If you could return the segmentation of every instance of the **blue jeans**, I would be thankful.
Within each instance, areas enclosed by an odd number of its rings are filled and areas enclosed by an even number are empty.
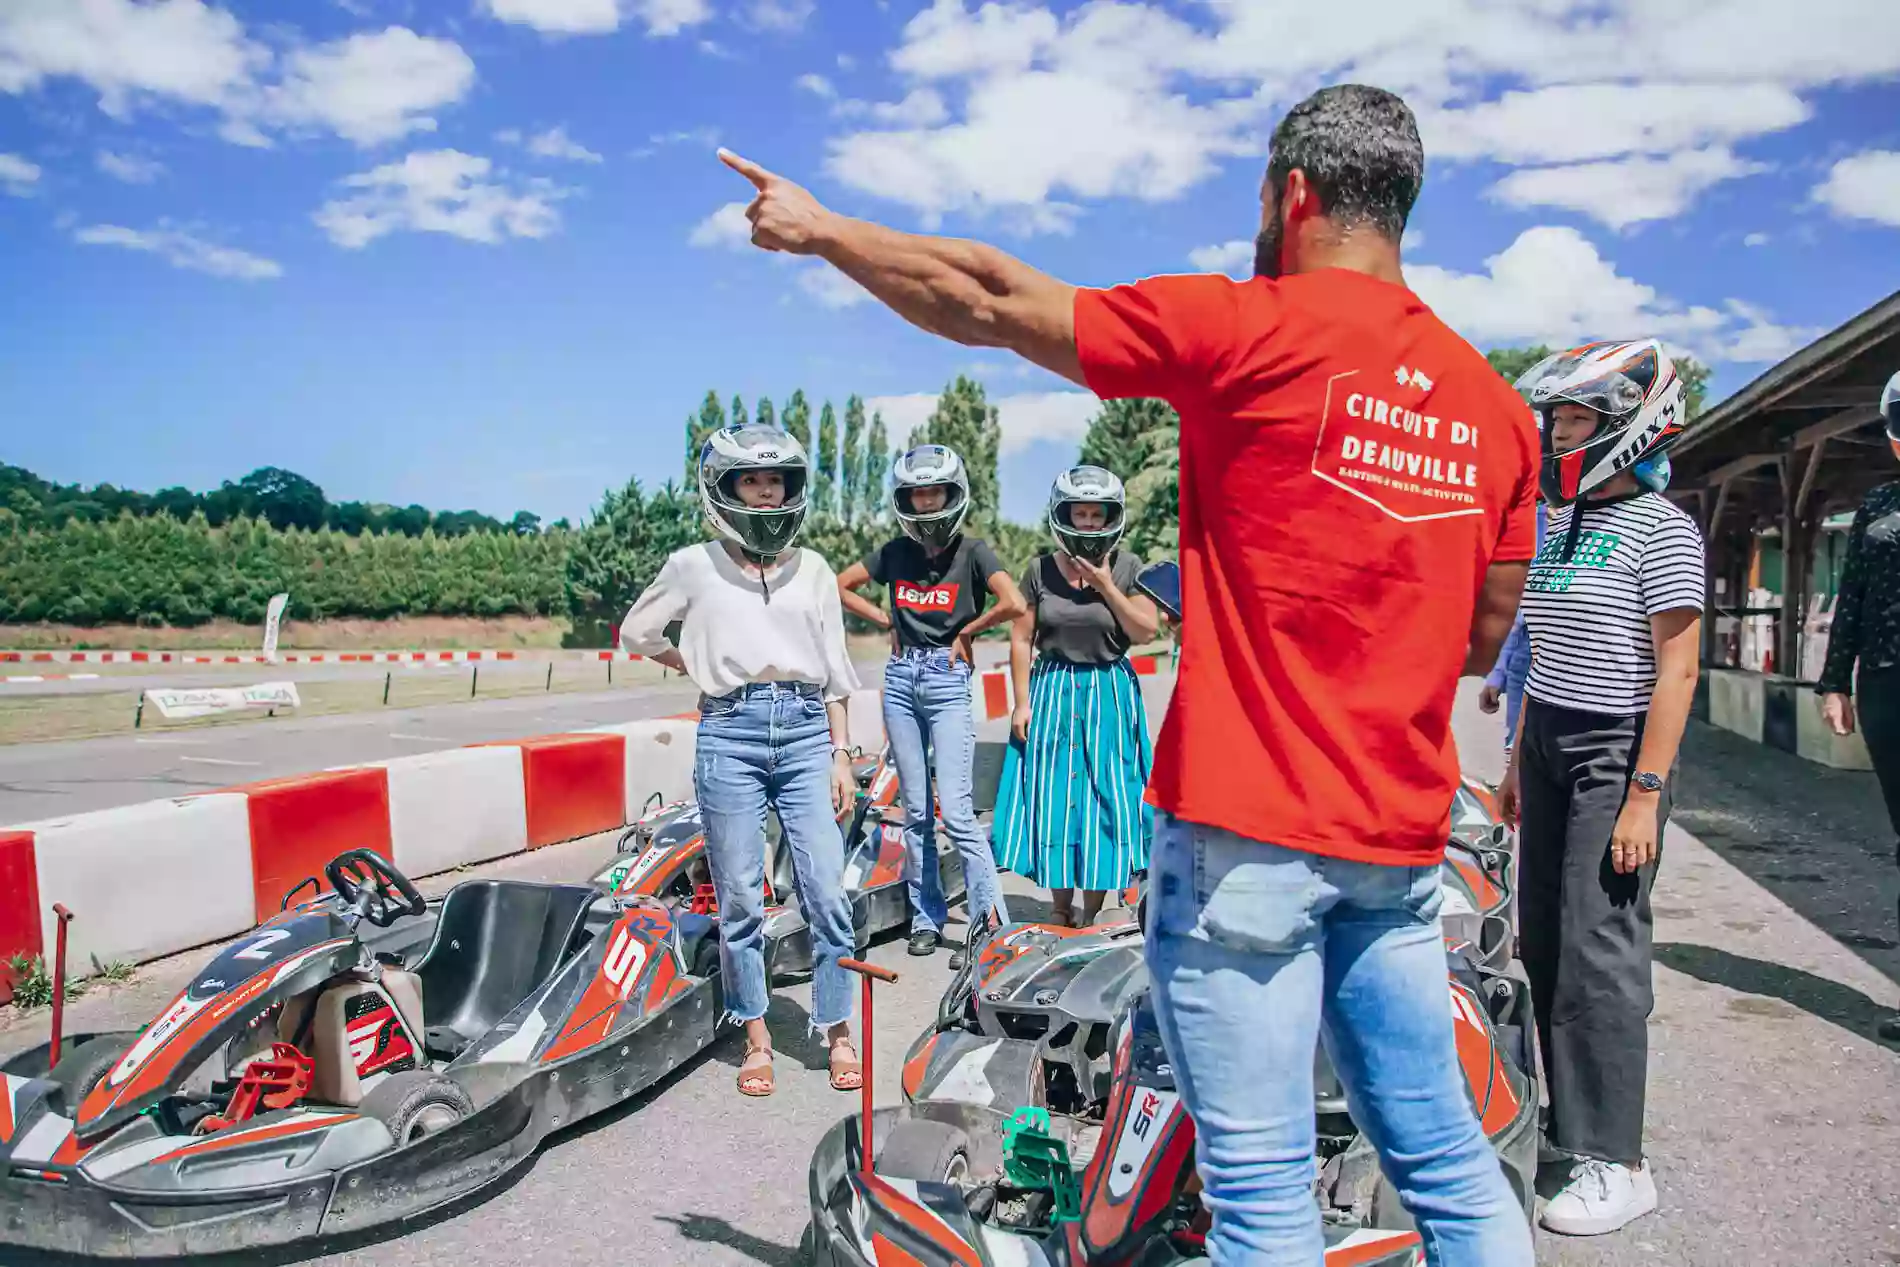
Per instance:
[[[705,822],[708,861],[719,905],[722,985],[727,1017],[739,1023],[763,1017],[770,999],[764,956],[765,813],[769,804],[776,807],[792,857],[800,908],[810,928],[814,955],[812,1026],[820,1032],[851,1017],[851,976],[838,962],[855,951],[851,905],[843,890],[844,841],[831,805],[831,740],[822,698],[783,684],[752,684],[728,696],[703,698],[695,752],[695,794]]]
[[[1153,980],[1157,1017],[1176,1083],[1197,1129],[1197,1160],[1213,1222],[1206,1246],[1213,1263],[1312,1267],[1324,1254],[1315,1186],[1314,1043],[1322,1033],[1355,1121],[1366,1134],[1418,1228],[1433,1267],[1532,1267],[1530,1227],[1470,1104],[1457,1057],[1439,921],[1440,879],[1438,866],[1399,867],[1344,861],[1264,843],[1164,816],[1157,830],[1146,953]]]
[[[907,884],[912,913],[911,932],[941,931],[948,914],[939,871],[932,807],[933,786],[947,832],[960,853],[966,883],[966,906],[972,925],[991,910],[1000,922],[1009,922],[991,846],[977,824],[973,803],[974,721],[971,709],[971,666],[965,662],[952,663],[946,650],[912,648],[892,657],[886,668],[882,697],[884,721],[906,814]]]

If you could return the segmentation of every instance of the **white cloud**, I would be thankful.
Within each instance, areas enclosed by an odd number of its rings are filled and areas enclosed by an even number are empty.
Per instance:
[[[341,183],[358,192],[324,204],[312,217],[336,244],[353,250],[389,233],[404,231],[445,233],[466,240],[493,244],[512,237],[541,239],[559,227],[559,215],[553,204],[567,192],[541,177],[518,182],[494,170],[489,159],[451,149],[412,152],[403,159],[348,178]]]
[[[498,20],[529,26],[547,35],[604,35],[618,29],[623,19],[631,16],[643,23],[651,36],[670,36],[711,19],[712,12],[709,0],[482,0],[485,10]]]
[[[100,171],[122,182],[137,184],[151,183],[166,171],[164,165],[155,160],[133,155],[124,155],[108,150],[99,150],[96,156],[96,165]]]
[[[800,30],[816,10],[815,0],[752,0],[741,13],[744,21],[755,28],[790,32]]]
[[[1814,197],[1842,218],[1865,220],[1892,227],[1900,227],[1900,151],[1870,150],[1843,159],[1833,164],[1825,181],[1814,190]]]
[[[74,78],[93,88],[105,113],[124,119],[147,103],[180,103],[211,109],[222,115],[221,133],[230,141],[250,145],[269,145],[268,129],[325,130],[365,146],[436,128],[431,112],[460,101],[474,84],[474,65],[457,43],[394,26],[314,46],[292,41],[281,55],[248,35],[235,16],[195,0],[10,0],[0,7],[0,91],[22,93],[38,89],[49,79]]]
[[[1725,146],[1683,151],[1661,159],[1642,156],[1565,166],[1519,169],[1493,186],[1491,196],[1517,208],[1556,207],[1583,213],[1618,231],[1638,223],[1673,218],[1686,210],[1702,192],[1717,183],[1766,171],[1765,165],[1742,160]]]
[[[267,91],[258,114],[261,119],[294,127],[321,126],[363,147],[398,139],[411,133],[436,131],[437,121],[429,112],[460,101],[471,90],[476,78],[474,63],[454,41],[421,36],[406,28],[393,26],[377,33],[357,33],[338,41],[293,52],[285,60],[281,82]]]
[[[850,71],[856,68],[856,59],[850,54],[841,52],[837,54],[836,63],[841,70]]]
[[[1008,456],[1039,442],[1050,441],[1079,444],[1086,435],[1089,421],[1100,411],[1101,401],[1091,393],[1074,391],[1027,392],[989,399],[997,409],[1000,431],[999,456]],[[866,411],[883,413],[894,447],[904,448],[912,431],[926,424],[939,399],[938,393],[912,393],[866,398]]]
[[[838,102],[833,111],[841,117],[868,117],[890,126],[924,128],[934,126],[948,119],[951,115],[941,93],[932,88],[916,88],[897,102],[873,102],[851,99]]]
[[[689,245],[701,248],[744,249],[749,247],[752,229],[745,214],[748,203],[740,201],[727,203],[709,215],[695,226],[688,237]]]
[[[42,175],[42,169],[36,164],[15,154],[0,152],[0,187],[13,196],[20,197],[28,196],[35,190]]]
[[[853,307],[872,299],[871,295],[850,278],[829,265],[821,262],[814,262],[800,268],[797,274],[798,286],[823,307],[837,309]]]
[[[1429,158],[1487,158],[1508,163],[1565,164],[1638,153],[1665,153],[1748,138],[1793,127],[1810,119],[1813,110],[1786,86],[1774,83],[1719,82],[1671,84],[1587,83],[1513,92],[1469,108],[1423,112],[1418,122]]]
[[[598,164],[604,161],[602,156],[567,136],[565,125],[557,125],[539,133],[524,137],[519,129],[507,129],[496,133],[496,139],[504,144],[523,145],[529,153],[542,157]]]
[[[1760,247],[1768,244],[1771,239],[1769,234],[1761,232],[1754,232],[1746,235],[1743,240],[1744,245],[1750,247]]]
[[[1196,271],[1224,273],[1242,279],[1251,275],[1255,252],[1255,243],[1249,239],[1235,239],[1223,243],[1195,248],[1188,253],[1188,262]]]
[[[102,109],[118,118],[131,113],[134,101],[147,96],[213,107],[223,104],[270,61],[269,51],[245,38],[241,23],[229,13],[193,0],[165,0],[140,5],[128,0],[9,0],[0,6],[0,91],[19,94],[39,88],[46,79],[77,77],[98,92]]]
[[[1655,336],[1688,350],[1706,363],[1775,361],[1819,332],[1775,325],[1767,313],[1749,304],[1731,300],[1723,309],[1681,305],[1649,286],[1619,273],[1582,234],[1570,227],[1542,226],[1524,231],[1508,248],[1486,259],[1484,273],[1464,273],[1426,264],[1407,268],[1407,283],[1449,324],[1478,346],[1525,342],[1561,345],[1586,338]]]
[[[825,76],[815,73],[807,73],[799,76],[795,82],[795,87],[824,99],[836,98],[836,89]]]
[[[80,244],[113,246],[158,255],[177,268],[228,278],[250,281],[276,278],[282,275],[282,267],[273,260],[238,249],[215,244],[161,222],[159,228],[139,230],[113,225],[94,225],[75,230],[73,239]]]
[[[1402,92],[1419,116],[1431,162],[1478,160],[1563,169],[1579,164],[1632,159],[1615,175],[1639,197],[1637,220],[1684,207],[1711,184],[1754,169],[1744,143],[1797,126],[1813,116],[1810,90],[1900,74],[1900,5],[1870,5],[1864,0],[1716,0],[1696,7],[1677,0],[1385,0],[1304,10],[1293,21],[1287,4],[1232,0],[1166,7],[1157,0],[1104,0],[1064,10],[1027,0],[935,0],[910,20],[889,59],[906,93],[929,88],[955,107],[938,118],[888,113],[881,128],[855,123],[830,143],[825,170],[842,184],[911,207],[930,226],[945,213],[1006,213],[1016,224],[1049,232],[1069,229],[1086,200],[1114,197],[1162,200],[1178,197],[1235,157],[1259,157],[1278,111],[1323,83],[1367,81]],[[1577,204],[1574,172],[1563,172],[1505,189],[1534,203]],[[869,106],[839,110],[854,121],[873,116]]]

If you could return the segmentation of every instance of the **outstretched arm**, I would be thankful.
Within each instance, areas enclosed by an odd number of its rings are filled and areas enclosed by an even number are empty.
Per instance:
[[[1005,348],[1079,385],[1087,386],[1077,352],[1073,312],[1076,289],[991,246],[969,240],[911,234],[831,212],[800,186],[724,149],[720,159],[751,182],[758,192],[745,213],[753,226],[752,243],[765,249],[819,257],[832,264],[897,313],[921,329],[963,345]]]

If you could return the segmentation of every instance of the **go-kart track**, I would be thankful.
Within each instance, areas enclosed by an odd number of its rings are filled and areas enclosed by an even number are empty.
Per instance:
[[[1893,906],[1891,862],[1829,827],[1866,789],[1821,777],[1795,757],[1723,741],[1695,725],[1685,753],[1684,819],[1708,833],[1709,845],[1672,823],[1657,891],[1657,1006],[1652,1022],[1648,1141],[1662,1196],[1659,1212],[1608,1238],[1571,1242],[1540,1232],[1538,1262],[1549,1264],[1900,1264],[1900,1053],[1869,1040],[1879,1009],[1900,1007],[1900,956],[1877,936]],[[778,1045],[779,1092],[766,1101],[741,1098],[732,1085],[742,1046],[731,1032],[636,1098],[549,1136],[537,1157],[497,1185],[445,1210],[348,1239],[245,1254],[241,1262],[454,1262],[463,1267],[635,1256],[642,1263],[794,1264],[810,1210],[806,1176],[818,1141],[857,1106],[858,1096],[828,1089],[822,1049],[803,1038],[808,984],[779,988],[771,1014]],[[864,956],[901,974],[878,992],[874,1077],[879,1105],[896,1105],[904,1050],[933,1019],[950,976],[946,955],[913,960],[889,937]],[[142,967],[132,983],[96,989],[67,1008],[68,1031],[130,1030],[158,1014],[219,952],[206,947]],[[482,877],[587,883],[608,859],[619,832],[547,847],[418,884],[430,897]],[[1478,712],[1468,689],[1455,720],[1468,772],[1495,779],[1499,722]],[[0,1057],[44,1042],[47,1012],[0,1012]],[[1777,804],[1818,781],[1831,799],[1805,822],[1771,819],[1763,788],[1780,785]],[[1019,881],[1009,883],[1014,916],[1031,919],[1046,910]],[[9,1249],[8,1266],[50,1260]],[[1148,696],[1158,715],[1164,684],[1156,680]]]

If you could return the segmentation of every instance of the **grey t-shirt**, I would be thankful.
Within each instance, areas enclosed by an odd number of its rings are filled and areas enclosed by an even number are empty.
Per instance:
[[[1020,583],[1024,597],[1036,617],[1036,650],[1041,654],[1070,663],[1096,665],[1109,663],[1126,654],[1132,643],[1102,595],[1092,588],[1074,586],[1064,577],[1053,553],[1044,553],[1031,562]],[[1117,549],[1110,558],[1110,571],[1116,585],[1124,594],[1133,595],[1142,560],[1130,552]]]

